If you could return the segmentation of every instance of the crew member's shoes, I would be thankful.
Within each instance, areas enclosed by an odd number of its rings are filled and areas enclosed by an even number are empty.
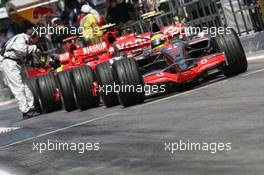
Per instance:
[[[24,120],[27,119],[35,117],[40,115],[40,113],[39,113],[35,110],[34,109],[30,109],[27,113],[23,113],[23,116],[22,116]]]

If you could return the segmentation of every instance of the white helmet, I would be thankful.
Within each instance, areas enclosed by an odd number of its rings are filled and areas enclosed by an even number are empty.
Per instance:
[[[90,8],[90,6],[86,4],[87,5],[83,5],[81,8],[81,12],[84,13],[89,13],[93,10],[91,6]]]

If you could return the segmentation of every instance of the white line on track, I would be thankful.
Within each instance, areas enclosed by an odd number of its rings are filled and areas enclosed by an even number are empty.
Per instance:
[[[13,175],[11,174],[10,174],[4,171],[0,170],[0,175]]]
[[[1,127],[0,130],[0,134],[2,134],[10,132],[21,128],[19,127]]]
[[[38,138],[46,136],[62,131],[76,127],[90,123],[107,118],[117,114],[119,114],[119,112],[115,112],[115,113],[108,114],[97,118],[86,121],[68,126],[68,127],[61,128],[56,130],[41,134],[34,137],[32,137],[15,142],[2,146],[0,148],[1,149],[28,141]],[[154,101],[137,106],[131,109],[137,109],[150,105],[164,101],[180,96],[186,95],[191,93],[196,92],[203,89],[217,85],[221,83],[223,83],[230,80],[231,79],[227,79],[214,83],[204,86],[197,88],[193,90],[189,90],[189,91],[171,96],[167,97]],[[259,70],[242,75],[242,77],[245,77],[254,74],[264,71],[264,69],[260,69],[262,70]],[[258,56],[254,57],[249,57],[248,60],[251,60],[264,59],[264,56]]]
[[[255,60],[264,59],[264,56],[263,55],[259,55],[259,56],[248,57],[247,60],[250,61]]]
[[[0,107],[10,105],[15,103],[16,102],[18,101],[14,99],[4,102],[2,102],[0,103]]]
[[[253,71],[242,75],[242,77],[246,77],[250,75],[256,74],[257,73],[264,72],[264,69],[260,69],[260,70]]]
[[[49,135],[62,131],[72,128],[76,127],[90,123],[100,120],[110,117],[117,114],[117,113],[118,112],[109,114],[96,118],[89,120],[79,123],[75,124],[65,127],[52,131],[41,134],[34,137],[32,137],[25,139],[15,142],[2,146],[0,148],[1,149],[11,146],[22,143],[28,141],[38,138]]]

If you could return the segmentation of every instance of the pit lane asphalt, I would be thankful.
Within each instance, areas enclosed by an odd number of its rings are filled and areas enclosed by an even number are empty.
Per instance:
[[[119,106],[108,109],[102,107],[82,112],[76,111],[69,113],[62,111],[23,121],[15,105],[10,105],[0,108],[0,127],[20,127],[20,129],[0,135],[0,170],[15,175],[29,175],[33,174],[44,175],[99,175],[109,174],[118,175],[143,175],[178,174],[182,175],[193,174],[197,175],[243,174],[248,175],[263,174],[264,170],[264,80],[264,55],[262,59],[250,60],[248,72],[244,74],[228,79],[221,76],[187,92],[176,93],[165,96],[150,99],[144,104],[124,109]],[[100,142],[100,150],[87,152],[81,155],[76,152],[50,151],[41,154],[33,150],[33,142],[47,142],[47,139],[65,142]],[[200,151],[176,152],[172,154],[164,150],[164,141],[178,142],[180,140],[195,142],[217,142],[232,143],[232,150],[212,154],[208,152]],[[251,56],[262,58],[263,52]]]

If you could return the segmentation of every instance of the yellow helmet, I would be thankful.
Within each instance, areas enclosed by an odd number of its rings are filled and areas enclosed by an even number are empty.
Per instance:
[[[153,50],[155,50],[161,48],[167,44],[168,44],[168,39],[166,35],[162,34],[156,34],[152,36],[151,39],[151,46]]]

